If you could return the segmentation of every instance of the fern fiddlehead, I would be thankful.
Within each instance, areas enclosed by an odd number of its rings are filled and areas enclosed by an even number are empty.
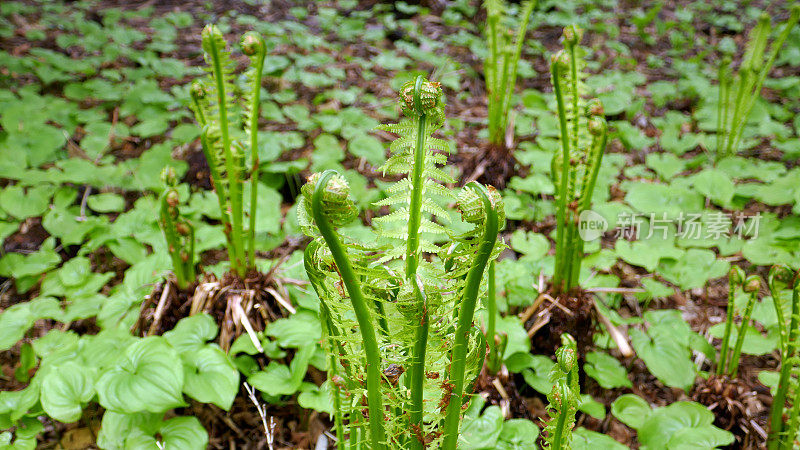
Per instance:
[[[556,99],[560,133],[560,152],[556,152],[552,161],[552,178],[557,190],[556,231],[556,256],[553,286],[556,293],[569,292],[578,282],[583,251],[583,242],[578,235],[579,218],[581,213],[589,208],[606,143],[607,127],[603,114],[602,104],[596,99],[586,102],[583,98],[586,91],[581,70],[584,64],[578,52],[582,31],[573,25],[564,29],[564,49],[551,57],[551,78]]]
[[[248,82],[241,97],[242,107],[237,106],[234,95],[233,72],[235,65],[227,48],[227,43],[219,29],[213,25],[207,25],[202,31],[202,46],[206,62],[209,66],[207,79],[196,80],[191,88],[192,107],[197,121],[202,128],[201,139],[204,155],[208,162],[212,182],[218,198],[232,271],[243,277],[248,268],[255,267],[255,239],[258,178],[258,126],[261,84],[266,48],[264,40],[257,33],[249,32],[243,38],[241,44],[242,52],[251,59],[251,66],[246,75]],[[245,153],[248,148],[251,156],[249,225],[245,231],[244,184],[243,176],[247,174],[245,163]]]
[[[571,335],[564,333],[561,337],[562,346],[556,351],[557,363],[552,370],[550,376],[553,386],[548,396],[551,419],[545,429],[547,434],[546,439],[547,448],[558,450],[567,450],[571,448],[572,430],[575,423],[575,417],[580,401],[580,394],[578,381],[577,343]]]
[[[172,261],[173,269],[177,284],[180,289],[184,289],[195,280],[194,253],[194,228],[191,223],[180,216],[179,207],[179,195],[175,187],[177,183],[176,175],[172,167],[167,167],[162,173],[162,179],[167,187],[161,197],[160,224],[167,243],[167,249]]]
[[[485,187],[475,182],[471,182],[465,188],[472,189],[480,198],[484,209],[482,236],[472,265],[467,275],[466,283],[463,288],[452,354],[449,380],[452,386],[444,424],[444,440],[441,448],[448,450],[452,450],[456,448],[461,412],[462,398],[464,390],[464,378],[466,366],[467,346],[467,338],[471,327],[481,279],[494,249],[499,229],[498,212],[502,206],[494,201]]]
[[[255,237],[258,177],[259,164],[258,149],[258,125],[260,106],[260,96],[264,62],[266,54],[266,44],[262,37],[256,33],[250,32],[243,36],[241,44],[243,53],[250,57],[252,66],[247,73],[250,89],[245,98],[245,114],[246,124],[245,129],[249,138],[251,158],[250,190],[250,210],[248,236],[248,262],[251,267],[255,267]]]
[[[378,345],[380,369],[380,394],[384,416],[372,411],[374,396],[363,389],[361,381],[374,378],[365,372],[365,341],[360,320],[354,322],[352,300],[340,264],[333,258],[335,246],[319,245],[329,241],[319,224],[320,210],[336,226],[344,225],[356,217],[357,212],[348,197],[345,179],[334,175],[329,177],[322,195],[325,201],[318,204],[311,202],[323,177],[314,174],[302,189],[302,198],[297,210],[299,223],[304,233],[314,238],[315,249],[305,256],[314,260],[306,269],[321,299],[321,312],[330,319],[329,339],[333,344],[325,351],[336,351],[343,376],[356,381],[341,386],[343,429],[341,438],[353,449],[374,440],[373,421],[378,420],[384,427],[384,445],[394,448],[440,447],[450,403],[459,403],[455,417],[455,439],[458,431],[461,401],[465,389],[483,365],[486,345],[481,332],[472,323],[477,298],[485,291],[484,274],[489,261],[497,257],[503,245],[496,245],[497,230],[504,221],[502,199],[497,190],[470,185],[462,190],[458,203],[464,219],[473,225],[473,230],[458,236],[450,236],[442,224],[450,218],[439,201],[454,197],[441,183],[453,181],[439,166],[445,164],[449,143],[431,136],[444,122],[441,87],[422,78],[402,86],[400,93],[400,105],[405,117],[400,123],[380,127],[399,135],[390,146],[392,154],[381,169],[388,174],[405,176],[386,191],[387,196],[375,204],[390,207],[390,213],[372,220],[378,239],[375,245],[368,245],[338,234],[341,253],[347,258],[366,305],[366,316],[382,331],[374,335]],[[495,232],[486,234],[487,221],[483,192],[494,210]],[[454,245],[442,246],[432,242],[431,235],[437,238],[450,237]],[[462,367],[459,388],[450,369]],[[440,398],[439,404],[423,400],[432,396]],[[492,236],[492,246],[482,242]],[[369,415],[363,413],[365,404],[369,406]],[[454,345],[462,349],[453,354]],[[328,377],[336,377],[335,370]]]
[[[500,23],[504,16],[505,4],[500,0],[488,0],[484,2],[487,12],[487,24],[486,31],[489,47],[489,54],[484,65],[484,70],[488,95],[488,116],[489,140],[493,145],[502,146],[510,123],[509,114],[511,103],[511,99],[516,83],[518,65],[531,15],[537,4],[536,0],[528,0],[521,3],[519,17],[520,22],[513,42],[506,35],[506,29]]]
[[[385,447],[385,434],[383,426],[383,402],[380,383],[381,376],[380,367],[380,356],[377,340],[370,313],[359,282],[347,256],[346,252],[333,227],[342,224],[341,216],[333,215],[333,222],[325,210],[338,209],[338,205],[329,205],[330,201],[341,201],[341,196],[349,194],[342,185],[346,186],[346,182],[337,176],[335,171],[329,170],[322,173],[314,182],[314,187],[310,202],[310,206],[314,221],[331,253],[351,301],[359,325],[366,357],[367,390],[368,408],[370,416],[369,425],[372,448],[380,449]],[[331,189],[327,188],[330,181],[334,181]]]
[[[768,54],[765,54],[769,36],[772,29],[770,16],[764,13],[760,16],[756,26],[751,32],[743,58],[734,80],[730,67],[730,60],[726,58],[722,60],[719,70],[719,90],[717,119],[718,119],[715,157],[717,161],[725,157],[733,155],[738,151],[745,126],[753,106],[760,96],[762,86],[781,48],[800,18],[800,5],[796,4],[792,6],[790,16],[779,35],[771,45]],[[736,92],[731,103],[731,91]]]
[[[241,175],[242,169],[240,149],[231,141],[230,132],[231,125],[229,119],[228,114],[232,107],[232,72],[233,64],[226,49],[227,45],[220,30],[214,25],[207,25],[202,32],[202,46],[212,70],[214,82],[214,91],[216,95],[216,106],[222,153],[227,179],[228,199],[230,203],[230,220],[232,229],[228,231],[235,260],[231,260],[232,267],[240,276],[244,276],[244,271],[246,267],[243,243],[243,205]]]

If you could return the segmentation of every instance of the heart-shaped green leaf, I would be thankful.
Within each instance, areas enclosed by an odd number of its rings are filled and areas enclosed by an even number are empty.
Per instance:
[[[599,352],[591,352],[586,355],[586,363],[583,368],[587,375],[595,379],[603,388],[612,389],[622,387],[632,387],[631,381],[627,378],[627,372],[617,359],[605,353]]]
[[[182,354],[195,350],[205,345],[206,342],[214,338],[217,334],[218,328],[213,318],[207,314],[203,313],[187,317],[180,320],[174,328],[163,335],[172,347]]]
[[[184,368],[184,384],[183,391],[188,395],[204,403],[212,403],[225,410],[229,410],[238,391],[239,383],[239,374],[227,355],[216,344],[209,344],[199,349],[181,354]]]
[[[497,449],[506,450],[536,450],[536,443],[539,433],[539,429],[534,423],[529,420],[523,419],[511,419],[504,422],[497,443]]]
[[[161,336],[152,336],[133,343],[126,349],[124,354],[109,371],[102,375],[96,385],[100,404],[109,410],[127,413],[134,413],[142,411],[159,412],[185,404],[181,394],[184,382],[183,366],[175,363],[179,360],[178,352]]]
[[[83,407],[94,395],[94,371],[88,370],[76,362],[71,361],[60,365],[47,373],[42,383],[41,392],[41,403],[46,413],[51,417],[61,422],[70,423],[77,421],[81,416]]]
[[[611,406],[611,413],[619,420],[632,428],[637,429],[643,424],[651,412],[651,407],[644,399],[634,394],[624,394],[615,400]]]

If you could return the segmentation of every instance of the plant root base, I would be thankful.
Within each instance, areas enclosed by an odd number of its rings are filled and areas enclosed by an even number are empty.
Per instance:
[[[711,375],[708,379],[699,379],[691,394],[691,399],[709,408],[715,415],[714,425],[733,433],[736,440],[732,445],[736,448],[766,448],[766,440],[761,433],[768,430],[767,421],[769,410],[762,402],[755,386],[749,386],[747,380],[739,378],[731,379],[726,376]]]

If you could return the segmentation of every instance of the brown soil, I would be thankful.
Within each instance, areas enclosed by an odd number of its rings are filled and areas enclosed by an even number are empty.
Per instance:
[[[531,340],[531,353],[553,355],[556,349],[561,346],[560,336],[567,332],[576,339],[581,362],[584,355],[594,347],[592,338],[595,327],[593,303],[594,299],[590,293],[580,291],[573,295],[563,295],[555,297],[556,303],[546,300],[539,309],[541,313],[535,314],[525,325],[525,329],[530,329],[542,317],[549,316],[549,321],[537,331]]]

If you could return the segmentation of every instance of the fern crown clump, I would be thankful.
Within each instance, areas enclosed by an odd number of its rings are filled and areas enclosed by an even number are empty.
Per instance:
[[[497,146],[503,146],[510,122],[511,99],[515,89],[518,65],[530,18],[537,4],[537,0],[525,0],[519,6],[518,27],[514,36],[503,22],[511,18],[505,17],[506,5],[503,0],[488,0],[484,2],[487,13],[487,23],[485,31],[489,52],[484,63],[484,70],[488,95],[488,117],[489,139],[490,143]]]
[[[196,120],[202,128],[201,139],[204,154],[209,165],[212,183],[218,198],[232,270],[243,277],[246,270],[255,266],[255,208],[257,204],[258,140],[258,124],[261,84],[266,48],[265,42],[258,34],[251,32],[244,35],[241,44],[243,53],[249,57],[251,65],[245,74],[246,86],[237,97],[233,81],[235,65],[221,31],[214,25],[207,25],[202,32],[202,47],[207,65],[207,76],[194,82],[191,89],[192,105]],[[244,179],[250,173],[249,224],[245,227]],[[249,171],[245,160],[248,152],[250,156]]]
[[[472,182],[455,197],[445,185],[454,181],[443,169],[451,144],[431,135],[444,124],[444,102],[441,87],[420,77],[400,87],[399,105],[405,116],[401,122],[380,127],[399,136],[390,145],[392,154],[381,168],[384,174],[404,177],[386,190],[387,196],[375,205],[389,208],[389,213],[373,220],[377,239],[375,243],[358,242],[338,233],[336,229],[353,221],[358,214],[345,179],[332,171],[312,175],[303,189],[297,215],[303,231],[314,239],[306,251],[306,270],[320,299],[325,331],[325,348],[331,358],[329,374],[337,407],[335,427],[342,447],[346,441],[376,448],[421,448],[425,446],[455,448],[460,419],[463,393],[482,366],[485,355],[485,339],[472,323],[477,298],[486,290],[485,269],[503,247],[497,241],[497,232],[504,222],[502,199],[497,191]],[[454,200],[471,231],[455,236],[441,224],[451,220],[442,200]]]
[[[557,210],[556,259],[553,285],[556,293],[570,292],[578,283],[583,252],[583,242],[578,232],[580,214],[589,209],[606,144],[607,130],[602,104],[598,99],[586,100],[588,90],[584,80],[582,50],[578,45],[582,37],[582,30],[575,26],[567,26],[563,34],[565,48],[551,57],[551,76],[556,100],[560,134],[560,149],[554,153],[551,171],[553,182],[556,187]]]

